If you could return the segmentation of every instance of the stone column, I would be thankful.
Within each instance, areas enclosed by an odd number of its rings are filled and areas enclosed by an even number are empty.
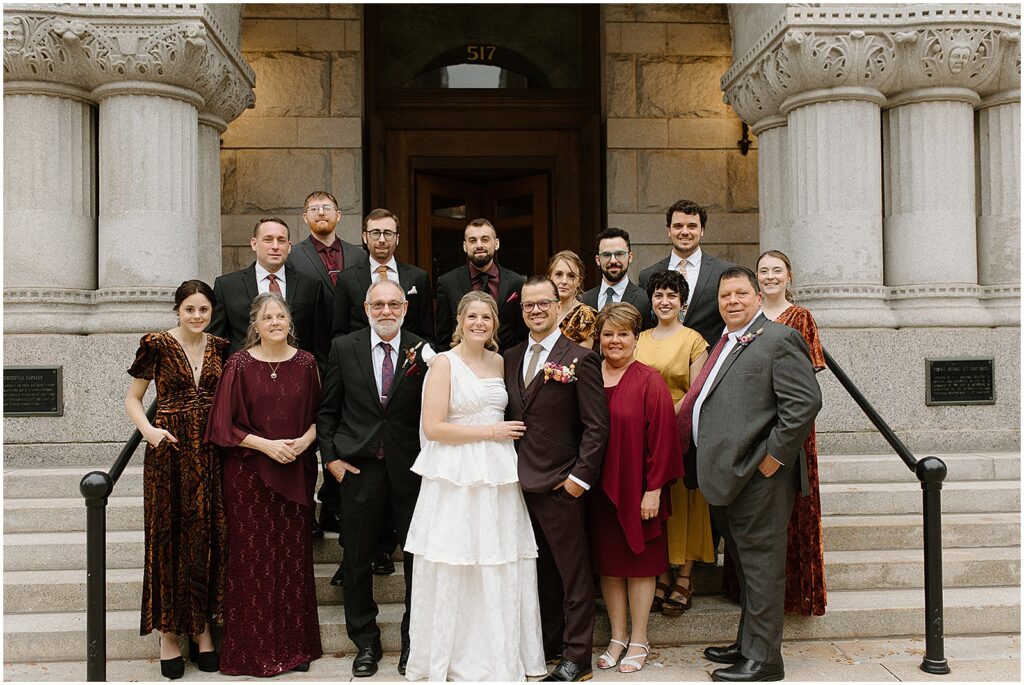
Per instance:
[[[102,85],[92,92],[99,104],[99,197],[98,304],[132,301],[138,316],[117,316],[117,306],[110,307],[113,317],[104,317],[103,330],[137,330],[163,324],[166,318],[168,293],[182,281],[198,275],[198,215],[197,210],[198,112],[203,100],[192,91],[165,84],[126,81]],[[141,324],[140,317],[153,323]]]
[[[885,281],[890,288],[890,302],[897,314],[899,325],[983,325],[988,317],[978,303],[977,235],[975,227],[974,106],[981,100],[975,92],[959,87],[916,89],[893,97],[883,117],[885,136],[885,217],[884,221]]]
[[[792,188],[789,177],[789,160],[787,118],[780,116],[772,116],[757,122],[752,129],[758,140],[759,217],[760,229],[760,252],[775,249],[788,254],[790,249],[789,235],[791,224]]]
[[[979,165],[977,230],[978,236],[978,282],[982,287],[982,297],[997,325],[1020,325],[1020,165],[1021,128],[1020,109],[1020,89],[1015,89],[984,98],[979,105],[977,115],[977,144]]]
[[[204,113],[199,116],[198,139],[198,266],[197,277],[211,285],[216,277],[222,273],[221,191],[220,146],[220,136],[227,128],[226,123],[215,115]]]
[[[882,255],[880,106],[885,96],[871,88],[850,86],[840,88],[812,90],[786,99],[780,108],[788,117],[788,164],[792,178],[792,209],[789,254],[800,277],[796,290],[802,304],[813,309],[820,325],[835,327],[890,326],[892,317],[884,302]]]

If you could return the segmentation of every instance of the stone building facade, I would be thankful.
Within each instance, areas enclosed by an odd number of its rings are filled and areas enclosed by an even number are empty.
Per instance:
[[[632,232],[638,268],[665,255],[664,207],[683,196],[709,206],[706,250],[750,267],[761,249],[782,248],[794,260],[798,298],[817,316],[826,346],[913,449],[930,451],[1018,449],[1020,413],[1020,12],[1013,5],[606,5],[594,11],[600,94],[600,220],[588,234],[614,224]],[[372,147],[373,112],[367,90],[368,57],[374,48],[366,7],[355,5],[6,5],[4,14],[4,365],[63,365],[64,416],[4,419],[5,450],[25,462],[48,463],[55,450],[96,454],[97,465],[109,461],[130,430],[122,404],[127,368],[140,333],[171,326],[170,295],[178,281],[198,275],[207,280],[251,262],[248,239],[256,217],[282,215],[302,239],[301,202],[312,188],[330,188],[340,201],[342,238],[357,242],[361,217],[369,209]],[[976,406],[926,406],[926,358],[994,358],[996,403]],[[819,376],[827,400],[818,424],[825,450],[844,453],[885,451],[885,445],[827,371]],[[740,150],[748,125],[750,150]]]

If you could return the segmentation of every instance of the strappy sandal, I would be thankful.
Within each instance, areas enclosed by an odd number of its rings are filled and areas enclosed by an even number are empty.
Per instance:
[[[609,649],[612,644],[617,644],[622,646],[623,650],[618,657],[613,657],[610,653],[608,648],[598,657],[597,664],[598,668],[602,670],[609,670],[616,667],[625,653],[628,649],[628,644],[624,642],[612,638],[609,643]]]
[[[681,615],[691,607],[692,591],[693,593],[692,582],[689,576],[678,576],[672,589],[672,594],[677,594],[683,599],[674,599],[668,596],[664,599],[662,606],[661,613],[666,616],[671,617],[677,617]],[[678,582],[683,579],[687,579],[687,587],[682,587]]]
[[[670,588],[667,584],[660,581],[656,583],[656,592],[652,602],[651,613],[658,613],[662,611],[663,604],[667,595],[669,594]],[[658,591],[666,593],[664,595],[659,597],[657,593]]]
[[[636,646],[645,649],[644,654],[639,654],[629,657],[624,656],[619,662],[618,672],[627,674],[640,672],[645,666],[647,657],[650,655],[650,647],[649,643],[637,643],[629,642],[630,647]],[[623,666],[628,666],[633,668],[630,670],[623,670]]]

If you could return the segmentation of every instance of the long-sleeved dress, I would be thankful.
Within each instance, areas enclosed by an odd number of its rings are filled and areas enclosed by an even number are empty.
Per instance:
[[[232,675],[273,676],[320,657],[322,653],[314,580],[310,522],[317,471],[315,443],[294,461],[284,465],[259,452],[238,445],[249,434],[273,440],[300,437],[314,422],[320,394],[315,358],[301,349],[290,359],[270,366],[242,349],[228,360],[211,409],[206,438],[226,448],[223,471],[224,495],[228,526],[227,580],[224,604],[224,623],[220,672]]]
[[[153,425],[169,431],[179,442],[162,441],[158,446],[146,446],[143,475],[145,549],[140,633],[144,635],[154,630],[181,634],[201,634],[206,623],[220,623],[224,590],[226,526],[221,489],[221,463],[217,448],[204,440],[210,403],[222,371],[222,360],[229,341],[208,334],[198,385],[183,348],[168,331],[144,335],[129,374],[135,378],[155,381],[157,410]]]
[[[590,548],[595,572],[603,576],[626,577],[652,577],[669,570],[666,523],[671,513],[671,505],[666,486],[683,475],[683,462],[671,395],[661,375],[653,368],[635,360],[623,374],[616,386],[605,388],[609,409],[609,436],[599,486],[590,489],[588,505]],[[640,507],[644,491],[662,490],[658,516],[642,521]]]

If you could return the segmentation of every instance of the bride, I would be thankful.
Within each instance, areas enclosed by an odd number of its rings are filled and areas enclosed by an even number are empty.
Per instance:
[[[507,400],[501,358],[496,352],[497,308],[494,300],[484,292],[470,291],[459,302],[453,348],[435,357],[424,381],[421,421],[421,453],[411,469],[423,477],[405,548],[415,556],[410,623],[410,654],[406,675],[409,680],[512,681],[546,673],[542,647],[536,571],[537,546],[518,481],[516,453],[512,441],[524,435],[524,423],[503,420]]]

